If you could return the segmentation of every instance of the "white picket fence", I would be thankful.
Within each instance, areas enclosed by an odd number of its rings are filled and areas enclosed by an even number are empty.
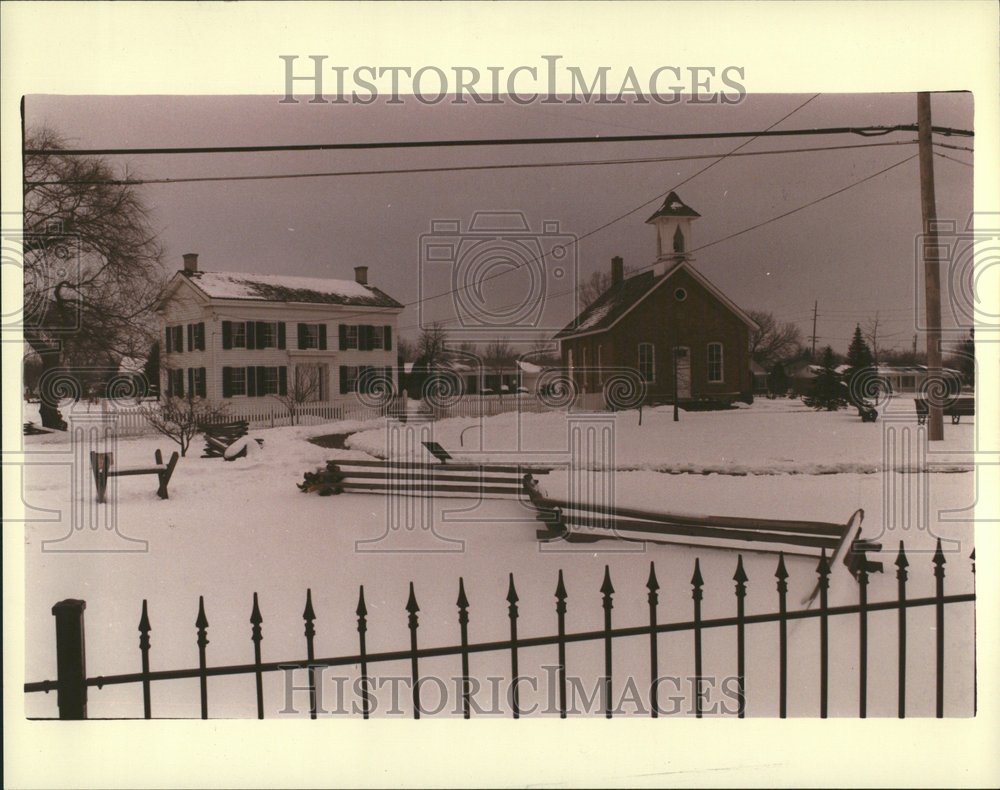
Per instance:
[[[466,396],[452,404],[440,406],[414,401],[398,400],[389,407],[373,407],[354,401],[306,403],[296,408],[295,425],[313,425],[346,420],[369,420],[387,416],[398,416],[405,412],[443,419],[455,417],[482,418],[510,412],[537,413],[552,411],[553,407],[532,395],[484,396]],[[85,408],[89,414],[97,410],[115,422],[117,436],[136,436],[155,432],[144,413],[147,409],[156,407],[155,401],[137,405],[104,401]],[[287,408],[278,402],[266,402],[231,404],[217,422],[246,420],[252,428],[286,427],[293,424],[293,419]],[[583,405],[579,397],[573,408],[578,409]]]

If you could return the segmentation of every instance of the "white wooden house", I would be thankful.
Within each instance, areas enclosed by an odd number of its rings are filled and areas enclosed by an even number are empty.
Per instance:
[[[157,311],[161,319],[161,396],[168,397],[192,394],[216,402],[234,404],[260,402],[263,398],[299,395],[301,401],[339,402],[354,399],[355,393],[382,375],[396,384],[396,353],[393,347],[397,317],[404,306],[367,282],[367,266],[355,267],[355,281],[274,275],[199,271],[197,254],[185,254],[183,268],[170,280]]]

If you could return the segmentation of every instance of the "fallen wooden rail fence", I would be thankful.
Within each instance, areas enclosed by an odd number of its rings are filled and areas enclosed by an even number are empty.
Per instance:
[[[864,512],[858,509],[846,523],[783,520],[719,516],[708,516],[657,512],[615,505],[611,506],[552,498],[543,491],[538,481],[527,476],[523,484],[528,498],[539,511],[538,519],[547,526],[538,532],[539,539],[581,542],[620,538],[684,543],[690,545],[721,548],[754,549],[818,556],[825,551],[835,558],[842,552],[853,528],[858,527],[858,537]]]
[[[337,459],[329,461],[324,469],[305,474],[303,483],[298,485],[303,492],[317,492],[323,495],[347,493],[374,493],[400,495],[431,495],[450,496],[469,495],[481,498],[526,496],[523,479],[525,475],[546,475],[552,468],[526,465],[447,463],[430,463],[422,464],[395,460]]]
[[[858,716],[867,717],[869,652],[868,619],[873,612],[896,612],[898,637],[893,655],[872,656],[878,666],[897,662],[895,710],[878,714],[906,717],[908,699],[931,689],[929,684],[914,685],[907,693],[908,648],[914,640],[906,634],[907,613],[917,607],[934,607],[937,627],[927,637],[935,642],[934,693],[936,717],[944,717],[945,685],[945,607],[976,601],[975,592],[945,595],[945,557],[939,539],[932,560],[936,588],[933,596],[906,597],[909,564],[902,541],[896,559],[897,596],[894,600],[868,601],[869,568],[864,541],[854,543],[858,604],[830,606],[828,602],[831,566],[824,548],[816,567],[819,607],[787,611],[788,576],[783,555],[779,555],[776,573],[777,610],[748,614],[744,607],[749,581],[740,555],[736,561],[734,615],[703,619],[701,611],[705,585],[697,558],[691,580],[691,619],[663,621],[655,565],[651,561],[642,606],[648,609],[648,624],[626,627],[613,627],[612,610],[623,607],[606,566],[600,590],[604,628],[568,633],[565,619],[569,594],[560,569],[555,590],[555,631],[527,637],[518,633],[519,599],[511,573],[506,597],[510,639],[469,641],[470,605],[462,578],[458,578],[457,644],[418,648],[419,608],[412,582],[405,607],[409,648],[376,652],[367,651],[368,611],[362,585],[356,607],[358,651],[315,658],[316,615],[309,589],[303,614],[305,641],[302,652],[282,661],[262,661],[263,619],[255,592],[249,622],[254,661],[241,665],[209,666],[207,655],[209,623],[201,596],[195,621],[198,667],[151,670],[151,620],[144,600],[139,621],[139,672],[87,677],[84,637],[84,600],[63,600],[52,607],[56,628],[57,679],[24,683],[24,693],[57,691],[59,719],[86,719],[89,689],[128,684],[142,685],[142,717],[152,718],[153,683],[184,678],[199,679],[200,718],[208,719],[209,679],[225,676],[254,676],[257,718],[263,719],[266,711],[262,674],[307,668],[311,719],[324,712],[318,702],[316,668],[357,666],[360,670],[359,704],[351,707],[367,718],[375,711],[371,670],[375,665],[409,661],[413,719],[422,713],[420,660],[453,656],[460,658],[462,684],[461,715],[471,717],[470,657],[486,653],[509,653],[511,687],[504,711],[518,719],[522,713],[518,688],[520,651],[528,648],[555,647],[558,708],[551,711],[563,717],[578,710],[567,699],[567,644],[604,642],[602,713],[609,718],[614,714],[613,645],[618,639],[645,637],[649,644],[648,663],[628,673],[625,688],[647,670],[650,683],[641,701],[643,712],[655,718],[664,712],[657,693],[663,667],[659,659],[663,638],[670,634],[691,633],[695,688],[702,688],[702,633],[707,629],[730,628],[735,630],[734,651],[738,708],[721,710],[743,718],[760,670],[778,677],[778,715],[785,718],[789,703],[787,623],[800,620],[819,620],[819,716],[825,718],[829,714],[830,658],[858,666]],[[777,624],[777,646],[762,670],[746,667],[746,629],[752,627],[761,639],[768,633],[759,627]],[[857,653],[827,636],[830,617],[857,616],[858,628]],[[703,694],[694,693],[691,706],[695,717],[703,716]],[[973,715],[975,700],[958,715]],[[963,670],[975,671],[972,654]],[[288,710],[287,699],[283,708],[272,704],[270,710]],[[878,674],[876,682],[884,682],[885,673]],[[959,640],[972,644],[972,635]],[[975,550],[970,556],[975,573]]]

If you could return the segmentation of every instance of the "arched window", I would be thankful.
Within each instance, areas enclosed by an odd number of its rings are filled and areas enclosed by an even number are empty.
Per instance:
[[[673,239],[673,251],[676,253],[683,253],[685,250],[685,241],[683,233],[679,225],[676,229]]]
[[[640,343],[638,347],[638,360],[639,374],[645,382],[653,382],[655,379],[655,348],[653,344],[649,343]]]
[[[723,381],[723,344],[716,342],[708,343],[707,352],[707,359],[708,381],[714,383],[718,383]]]

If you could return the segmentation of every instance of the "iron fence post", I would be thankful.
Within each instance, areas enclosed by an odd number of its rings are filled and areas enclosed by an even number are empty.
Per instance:
[[[81,720],[87,718],[87,698],[85,652],[84,613],[86,602],[82,600],[66,599],[55,604],[51,610],[56,619],[57,678],[58,686],[57,697],[60,720]]]

